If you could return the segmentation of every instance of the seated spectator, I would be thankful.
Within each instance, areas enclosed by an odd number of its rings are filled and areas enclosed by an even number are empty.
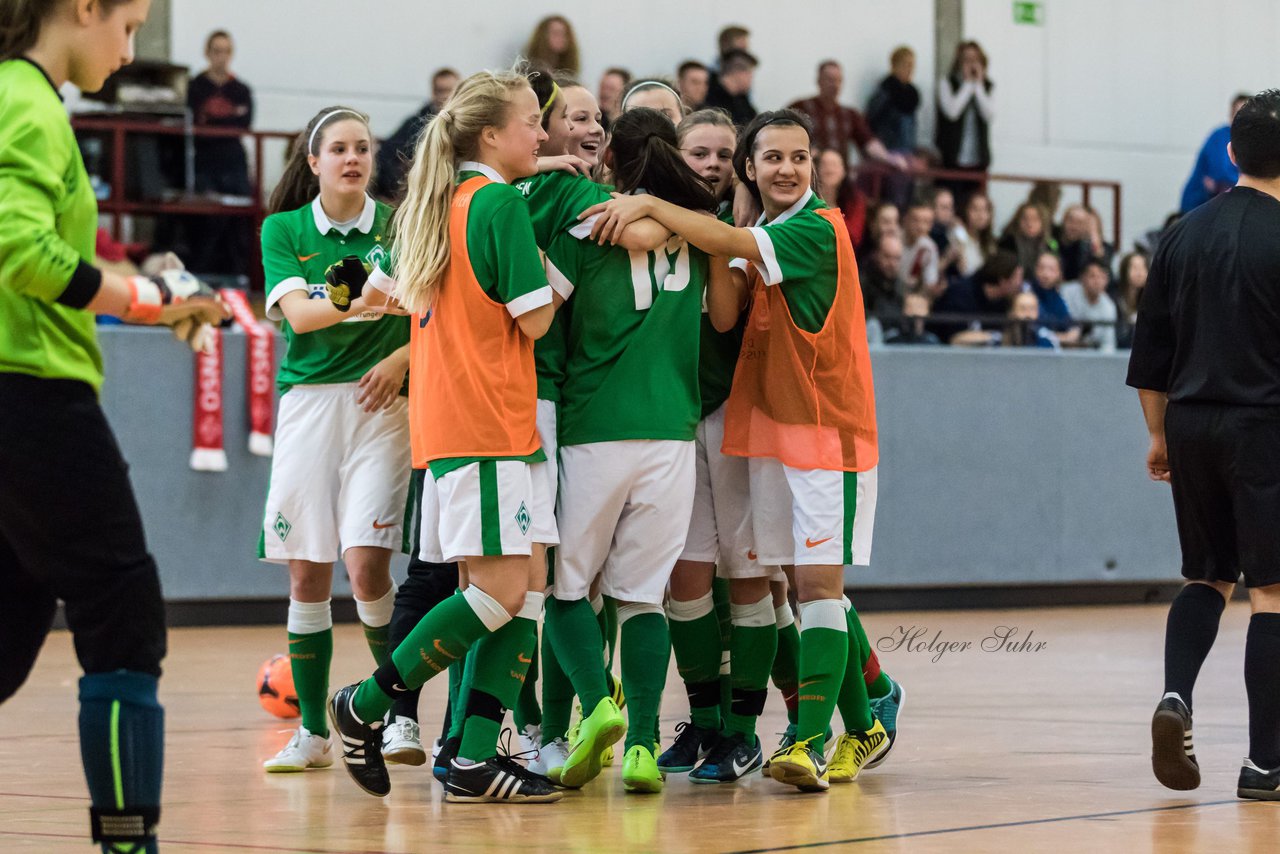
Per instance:
[[[864,230],[863,240],[856,246],[856,253],[859,258],[873,254],[876,250],[879,241],[884,237],[890,235],[901,236],[900,216],[898,208],[891,203],[882,201],[871,206],[868,213],[866,226]]]
[[[1121,259],[1117,281],[1120,298],[1117,306],[1121,314],[1121,322],[1117,331],[1117,347],[1130,350],[1142,291],[1145,287],[1149,273],[1149,262],[1147,256],[1139,252],[1131,252]]]
[[[934,219],[933,208],[927,204],[920,203],[911,206],[907,212],[903,230],[904,253],[899,272],[899,276],[908,292],[923,291],[932,299],[940,295],[945,285],[940,287],[939,254],[937,246],[929,235]]]
[[[858,246],[862,240],[867,213],[866,199],[853,180],[849,178],[846,166],[839,153],[831,149],[824,149],[815,157],[821,198],[828,206],[841,212],[853,246]]]
[[[1062,189],[1060,182],[1052,181],[1035,181],[1025,201],[1037,205],[1045,212],[1048,221],[1052,223],[1056,221],[1058,209],[1061,201]]]
[[[930,301],[923,293],[909,293],[904,297],[901,316],[897,323],[888,326],[883,336],[883,343],[897,345],[938,345],[942,343],[936,334],[927,330],[925,326],[930,310]]]
[[[1063,298],[1074,320],[1082,324],[1081,344],[1106,352],[1113,352],[1116,348],[1116,325],[1118,314],[1117,305],[1105,291],[1111,274],[1103,262],[1097,259],[1091,259],[1084,265],[1079,282],[1064,284],[1061,289]]]
[[[621,97],[631,83],[633,75],[627,70],[620,67],[611,67],[604,70],[598,85],[598,102],[603,118],[601,123],[607,131],[610,122],[621,113]]]
[[[702,108],[707,95],[710,71],[706,65],[695,60],[689,60],[679,66],[677,74],[677,86],[686,107],[689,111],[695,111]]]
[[[859,281],[863,293],[864,309],[868,317],[874,316],[891,317],[899,313],[899,301],[905,291],[899,276],[899,271],[903,254],[902,238],[894,232],[883,236],[878,243],[876,250],[868,255],[859,265]]]
[[[436,70],[431,79],[431,98],[416,113],[405,120],[390,137],[383,140],[376,150],[375,160],[376,164],[371,192],[377,197],[392,204],[398,203],[403,196],[404,179],[412,162],[414,149],[419,133],[428,120],[437,114],[456,89],[460,79],[458,72],[448,66]]]
[[[1011,297],[1023,290],[1024,280],[1022,269],[1013,253],[1001,250],[988,259],[971,278],[957,280],[948,286],[942,296],[933,302],[934,314],[978,315],[970,320],[937,321],[931,324],[931,329],[946,341],[963,329],[999,328],[1009,309]]]
[[[1250,97],[1247,93],[1239,93],[1232,101],[1228,123],[1217,128],[1210,134],[1200,149],[1192,172],[1187,181],[1182,194],[1180,212],[1186,213],[1235,185],[1238,179],[1238,170],[1228,155],[1227,146],[1230,140],[1230,122],[1239,110]]]
[[[1108,263],[1107,248],[1101,237],[1100,225],[1093,212],[1081,204],[1073,204],[1068,206],[1064,212],[1062,222],[1057,231],[1057,240],[1064,281],[1073,281],[1078,279],[1085,263],[1091,258],[1100,258]]]
[[[964,276],[972,276],[997,250],[997,242],[994,232],[994,210],[990,198],[983,192],[974,192],[969,197],[964,207],[961,222],[965,236],[963,251],[957,260],[957,272]]]
[[[1006,226],[998,244],[999,249],[1014,252],[1026,278],[1033,277],[1037,259],[1046,251],[1056,251],[1056,244],[1051,237],[1043,210],[1036,204],[1024,202],[1018,208]]]
[[[530,64],[548,69],[554,73],[576,78],[580,72],[579,51],[573,28],[567,19],[560,15],[552,15],[542,19],[536,26],[525,49],[524,56]]]
[[[1061,264],[1058,256],[1051,252],[1044,252],[1037,261],[1034,276],[1030,283],[1032,293],[1036,296],[1040,307],[1039,318],[1040,322],[1059,335],[1059,339],[1067,343],[1075,343],[1080,337],[1080,327],[1075,324],[1060,291],[1063,281]]]
[[[852,145],[856,146],[862,157],[884,164],[895,170],[906,171],[910,165],[905,154],[890,152],[881,140],[875,137],[862,114],[852,108],[840,105],[838,100],[843,84],[843,72],[839,62],[827,60],[819,64],[817,76],[818,95],[794,102],[789,107],[808,114],[813,123],[813,143],[820,148],[837,150],[847,162]]]
[[[721,59],[730,52],[736,50],[750,52],[750,30],[742,26],[734,24],[722,28],[717,37],[717,57]],[[721,70],[718,60],[713,71]]]
[[[954,196],[950,189],[943,187],[934,190],[932,197],[934,220],[930,232],[930,236],[940,252],[939,264],[941,273],[944,277],[956,275],[957,261],[963,251],[963,245],[969,238],[955,213]]]
[[[759,63],[755,56],[744,50],[735,48],[721,56],[719,73],[711,76],[704,106],[721,109],[728,113],[737,125],[743,126],[749,123],[758,113],[751,101],[750,96],[755,70]]]
[[[1000,345],[1007,347],[1035,347],[1053,349],[1060,349],[1058,341],[1054,334],[1043,326],[1039,320],[1040,305],[1034,293],[1023,291],[1013,297],[1006,324],[1000,339]]]
[[[890,72],[880,83],[868,102],[866,118],[871,132],[889,151],[908,156],[918,147],[918,111],[920,103],[920,94],[912,82],[915,66],[915,54],[909,47],[901,46],[892,51]]]

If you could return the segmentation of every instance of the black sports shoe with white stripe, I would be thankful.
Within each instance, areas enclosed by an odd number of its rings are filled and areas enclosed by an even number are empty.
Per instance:
[[[547,778],[527,770],[508,757],[494,756],[481,763],[462,765],[455,759],[451,761],[444,785],[446,801],[458,803],[552,803],[560,800],[564,796]]]
[[[343,688],[334,694],[329,703],[329,717],[341,748],[344,767],[358,786],[371,795],[383,797],[390,793],[390,780],[381,751],[383,722],[379,720],[371,724],[361,722],[351,709],[351,701],[358,686],[354,684]]]
[[[1197,789],[1201,782],[1200,771],[1194,752],[1192,736],[1192,718],[1189,710],[1178,694],[1168,693],[1159,703],[1152,719],[1152,767],[1157,780],[1167,788],[1182,791]]]
[[[1280,800],[1280,767],[1269,771],[1262,769],[1246,757],[1242,766],[1238,780],[1237,797],[1245,799],[1268,800],[1274,801]]]

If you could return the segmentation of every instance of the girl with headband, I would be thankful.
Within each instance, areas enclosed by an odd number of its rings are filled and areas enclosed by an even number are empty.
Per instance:
[[[335,560],[343,558],[369,649],[379,665],[389,656],[388,633],[395,591],[389,570],[392,551],[400,548],[410,465],[406,374],[408,366],[409,317],[365,305],[359,293],[368,276],[388,278],[391,208],[366,194],[373,168],[373,138],[364,114],[339,105],[318,112],[295,143],[283,177],[272,194],[261,234],[268,318],[279,321],[288,347],[276,380],[281,396],[271,476],[259,545],[259,558],[289,565],[290,601],[287,622],[290,658],[302,716],[301,725],[277,755],[263,763],[267,772],[295,772],[334,764],[324,712],[333,644],[330,599]]]

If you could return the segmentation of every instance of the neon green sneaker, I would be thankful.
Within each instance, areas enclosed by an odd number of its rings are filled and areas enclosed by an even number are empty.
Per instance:
[[[580,722],[577,739],[572,742],[569,755],[561,771],[561,784],[570,788],[579,788],[600,774],[604,749],[612,745],[626,734],[626,723],[614,701],[608,696],[599,702],[591,713]]]
[[[625,791],[629,793],[659,793],[663,789],[665,776],[658,768],[654,755],[644,745],[636,745],[626,752],[623,762],[622,777]]]
[[[872,728],[867,731],[858,731],[842,733],[837,740],[834,752],[829,763],[828,775],[830,783],[848,783],[856,780],[861,770],[870,766],[875,759],[887,752],[890,744],[889,738],[881,721],[874,719]]]

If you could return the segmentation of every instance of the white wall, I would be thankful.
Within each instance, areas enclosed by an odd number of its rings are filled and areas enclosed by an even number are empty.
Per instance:
[[[1280,85],[1280,2],[1260,0],[1043,0],[1044,26],[1016,25],[1008,0],[966,0],[964,11],[965,34],[981,43],[991,59],[991,76],[996,85],[998,117],[992,129],[993,171],[1116,179],[1123,183],[1122,223],[1126,248],[1139,233],[1159,224],[1176,206],[1200,145],[1211,129],[1226,121],[1232,95]],[[1025,187],[994,189],[998,222],[1001,226],[1025,193]],[[1110,224],[1110,198],[1100,193],[1094,201]]]
[[[432,70],[445,64],[466,72],[509,65],[541,16],[559,12],[571,20],[579,37],[584,80],[593,86],[605,66],[623,65],[638,75],[671,74],[684,59],[710,60],[716,51],[715,38],[721,26],[737,22],[753,30],[752,49],[761,59],[753,100],[763,110],[815,92],[816,62],[832,56],[846,65],[846,99],[862,105],[887,68],[889,52],[899,44],[910,44],[920,57],[922,94],[932,104],[932,83],[926,70],[934,45],[932,0],[895,0],[890,15],[883,0],[651,0],[625,3],[565,0],[552,5],[503,0],[458,3],[417,0],[376,0],[362,4],[327,0],[172,0],[172,60],[200,70],[205,36],[219,27],[232,32],[238,50],[232,68],[255,90],[258,129],[301,128],[319,108],[342,101],[369,112],[375,133],[385,136],[424,102]]]

